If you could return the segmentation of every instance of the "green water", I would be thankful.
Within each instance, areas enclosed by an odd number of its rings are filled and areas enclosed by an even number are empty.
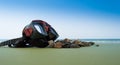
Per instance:
[[[100,46],[98,47],[94,46],[90,47],[78,48],[64,49],[62,48],[63,49],[47,48],[10,48],[4,47],[0,48],[0,65],[120,65],[120,44],[100,44]]]

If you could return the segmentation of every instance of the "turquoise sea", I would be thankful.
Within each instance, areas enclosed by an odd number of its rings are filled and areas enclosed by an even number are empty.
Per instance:
[[[90,47],[74,48],[66,48],[68,49],[64,48],[15,48],[1,47],[0,50],[0,65],[120,65],[120,39],[81,39],[79,40],[86,41],[92,41],[96,43],[95,45],[94,45]],[[96,47],[96,44],[99,44],[101,46],[97,47]]]

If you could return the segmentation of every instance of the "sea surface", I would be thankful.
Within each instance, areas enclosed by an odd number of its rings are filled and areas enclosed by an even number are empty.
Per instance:
[[[120,43],[120,39],[79,39],[80,41],[93,42],[102,44],[106,43],[104,44],[109,43],[116,43],[114,44],[119,43]],[[0,39],[0,42],[8,40],[6,39]]]
[[[86,41],[91,42],[91,41],[96,43],[103,44],[108,44],[106,43],[112,44],[116,44],[120,43],[120,39],[79,39],[82,41]]]
[[[0,47],[0,65],[120,65],[120,39],[79,39],[82,41],[88,41],[88,42],[90,41],[95,42],[95,45],[94,45],[90,47],[74,48],[14,48],[4,47]],[[96,45],[97,43],[99,46],[98,48]],[[3,41],[2,39],[1,41]]]

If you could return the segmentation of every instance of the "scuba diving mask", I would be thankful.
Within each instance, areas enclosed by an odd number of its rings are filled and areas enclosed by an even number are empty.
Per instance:
[[[33,39],[43,39],[52,40],[56,40],[59,36],[53,27],[50,27],[52,26],[47,23],[41,20],[33,20],[29,25],[25,26],[25,28],[23,30],[23,37]]]

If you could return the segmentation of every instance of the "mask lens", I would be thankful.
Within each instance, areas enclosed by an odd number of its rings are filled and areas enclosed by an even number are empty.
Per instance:
[[[34,25],[34,26],[39,33],[42,33],[42,30],[41,26],[37,25]]]

